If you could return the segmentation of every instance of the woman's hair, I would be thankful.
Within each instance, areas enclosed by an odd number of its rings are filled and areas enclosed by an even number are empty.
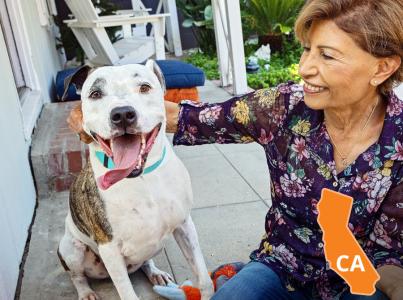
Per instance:
[[[395,55],[399,56],[402,61],[399,68],[381,85],[378,87],[380,92],[384,94],[391,90],[397,84],[403,81],[403,0],[308,0],[302,9],[295,24],[295,32],[298,39],[302,42],[306,41],[308,32],[314,20],[331,20],[335,22],[339,28],[349,34],[359,47],[376,57],[387,57]]]

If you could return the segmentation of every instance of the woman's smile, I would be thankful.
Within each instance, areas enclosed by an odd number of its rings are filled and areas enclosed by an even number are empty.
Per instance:
[[[322,86],[314,85],[305,81],[303,86],[305,94],[316,95],[314,94],[319,94],[327,90],[328,89]]]

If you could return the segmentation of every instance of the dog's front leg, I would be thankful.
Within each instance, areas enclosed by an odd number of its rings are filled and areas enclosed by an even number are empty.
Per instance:
[[[101,245],[98,247],[99,253],[104,264],[117,290],[119,295],[122,300],[139,300],[135,293],[128,274],[127,267],[125,263],[124,259],[116,243],[111,242],[111,243]]]
[[[197,233],[193,222],[191,217],[189,216],[183,224],[174,230],[173,235],[179,246],[183,254],[191,267],[193,272],[196,276],[198,282],[198,286],[200,290],[202,296],[202,300],[206,300],[210,299],[214,292],[212,282],[209,276],[203,256],[199,245]]]

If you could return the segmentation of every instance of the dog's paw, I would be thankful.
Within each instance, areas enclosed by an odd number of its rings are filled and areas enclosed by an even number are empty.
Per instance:
[[[101,298],[93,291],[89,291],[91,292],[88,292],[84,294],[79,296],[79,300],[101,300]]]
[[[159,285],[166,286],[169,282],[173,282],[174,280],[170,274],[161,270],[157,269],[158,268],[153,268],[152,272],[149,273],[151,274],[146,274],[148,278],[153,285]]]
[[[174,280],[170,274],[161,270],[156,267],[152,259],[146,261],[141,268],[150,281],[153,285],[157,285],[166,286],[169,282],[173,282]]]

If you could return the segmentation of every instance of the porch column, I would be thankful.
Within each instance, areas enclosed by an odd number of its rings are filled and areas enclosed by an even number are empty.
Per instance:
[[[164,11],[170,14],[166,21],[167,23],[167,34],[168,46],[170,51],[175,53],[175,56],[182,56],[182,48],[179,28],[177,10],[176,4],[175,0],[164,0],[163,3]]]
[[[240,7],[239,1],[229,0],[212,0],[213,16],[216,40],[221,83],[222,86],[227,86],[233,84],[233,95],[239,95],[247,92],[247,86],[245,60],[243,40],[241,20]]]

